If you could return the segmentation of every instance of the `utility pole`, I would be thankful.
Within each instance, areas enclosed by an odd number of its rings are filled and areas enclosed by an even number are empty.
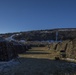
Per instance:
[[[58,31],[56,31],[56,43],[58,40]]]

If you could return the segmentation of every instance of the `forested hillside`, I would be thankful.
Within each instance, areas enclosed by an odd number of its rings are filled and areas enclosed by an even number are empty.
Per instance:
[[[48,29],[44,30],[40,30],[28,31],[21,32],[11,33],[3,34],[2,33],[3,37],[8,37],[14,34],[19,34],[15,36],[13,38],[17,39],[15,40],[20,40],[33,41],[41,41],[52,40],[56,40],[56,32],[57,34],[58,40],[69,40],[67,39],[71,40],[75,38],[76,38],[76,28],[63,28],[59,29],[52,29],[46,30]]]

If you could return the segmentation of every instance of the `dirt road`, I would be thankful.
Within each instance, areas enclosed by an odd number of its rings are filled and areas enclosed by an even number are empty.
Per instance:
[[[20,64],[11,70],[11,74],[8,73],[6,74],[3,75],[76,75],[76,64],[71,62],[63,61],[59,60],[57,61],[52,59],[51,57],[54,56],[52,52],[51,54],[51,51],[46,48],[40,47],[42,48],[38,47],[40,48],[35,47],[31,49],[30,50],[23,54],[18,55],[20,56],[19,59],[19,61],[22,63],[18,63]]]

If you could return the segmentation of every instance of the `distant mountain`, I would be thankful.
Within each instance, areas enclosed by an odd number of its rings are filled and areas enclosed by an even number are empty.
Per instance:
[[[76,28],[58,28],[56,29],[52,29],[40,30],[28,31],[24,32],[26,31],[22,32],[10,33],[5,34],[1,34],[1,36],[6,37],[4,38],[9,37],[13,35],[14,35],[13,38],[17,40],[21,40],[32,41],[41,41],[54,40],[71,40],[75,38],[76,38]],[[56,37],[57,35],[57,39]],[[15,36],[15,34],[16,34],[16,35]]]

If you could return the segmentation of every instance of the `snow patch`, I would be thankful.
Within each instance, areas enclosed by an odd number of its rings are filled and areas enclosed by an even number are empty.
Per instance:
[[[14,68],[15,67],[19,65],[19,62],[13,59],[11,61],[5,62],[0,62],[0,72],[7,72]]]

